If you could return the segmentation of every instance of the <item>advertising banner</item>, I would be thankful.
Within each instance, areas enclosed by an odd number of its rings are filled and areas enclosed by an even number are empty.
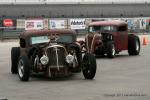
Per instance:
[[[88,25],[92,22],[92,19],[86,19],[85,24],[87,29]]]
[[[62,29],[67,28],[67,20],[49,20],[49,25],[50,29]]]
[[[127,24],[128,22],[128,29],[131,30],[133,29],[133,24],[132,19],[128,19]]]
[[[133,27],[135,30],[140,28],[140,24],[139,19],[133,19]]]
[[[134,19],[132,18],[127,20],[128,25],[128,29],[131,30],[139,30],[140,28],[140,23],[139,19]]]
[[[146,21],[147,25],[150,25],[150,20],[149,17]]]
[[[43,19],[43,27],[44,29],[48,29],[48,25],[49,25],[48,19]]]
[[[37,20],[39,19],[35,20],[37,19],[33,20],[26,20],[25,23],[25,30],[38,30],[43,29],[43,20]]]
[[[85,21],[87,20],[83,19],[70,19],[70,28],[73,29],[85,29],[86,28],[86,24]]]
[[[0,19],[0,29],[2,29],[3,25],[3,20]]]
[[[140,19],[140,29],[146,29],[146,19],[144,18],[142,19]]]
[[[3,26],[6,27],[12,27],[14,24],[12,19],[4,19],[3,22]]]
[[[150,19],[148,18],[146,18],[146,30],[150,30]]]
[[[16,20],[14,19],[3,19],[2,26],[4,30],[11,30],[16,29]]]
[[[17,19],[17,24],[16,28],[19,29],[25,29],[25,19]]]

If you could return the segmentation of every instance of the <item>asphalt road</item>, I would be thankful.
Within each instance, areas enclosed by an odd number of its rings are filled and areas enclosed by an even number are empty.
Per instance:
[[[94,80],[85,80],[82,74],[82,73],[73,74],[72,76],[66,78],[58,79],[47,79],[40,76],[33,76],[31,77],[29,82],[21,82],[18,77],[17,75],[12,75],[10,72],[10,50],[12,46],[16,46],[19,44],[16,42],[11,42],[5,43],[7,42],[3,43],[0,43],[0,99],[4,99],[5,98],[9,100],[150,100],[150,45],[144,46],[142,47],[141,52],[139,56],[128,56],[127,51],[122,52],[113,59],[103,58],[97,58],[97,72],[96,76]]]

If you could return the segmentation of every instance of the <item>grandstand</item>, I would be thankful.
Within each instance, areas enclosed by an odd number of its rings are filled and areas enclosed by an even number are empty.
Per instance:
[[[0,0],[0,13],[1,17],[23,17],[34,16],[32,17],[38,16],[56,18],[62,18],[62,17],[66,18],[83,17],[90,18],[109,17],[129,17],[150,16],[150,7],[150,0]]]

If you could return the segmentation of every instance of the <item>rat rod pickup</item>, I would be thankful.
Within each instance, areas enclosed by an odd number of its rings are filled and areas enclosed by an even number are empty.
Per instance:
[[[75,31],[67,29],[54,29],[52,30],[29,30],[24,32],[20,34],[20,47],[12,47],[11,52],[11,70],[12,74],[14,74],[18,73],[18,75],[21,81],[28,81],[30,76],[32,73],[36,73],[43,72],[48,77],[58,77],[67,76],[74,72],[79,72],[82,70],[85,79],[93,79],[95,75],[96,71],[96,61],[95,56],[85,51],[83,53],[81,44],[84,44],[75,40],[77,40],[77,39]]]
[[[128,34],[128,26],[126,22],[117,20],[112,20],[108,21],[101,21],[91,22],[88,27],[88,33],[86,35],[85,40],[87,51],[97,56],[102,56],[106,55],[110,58],[114,58],[116,54],[117,54],[123,50],[128,50],[128,54],[131,55],[139,55],[140,51],[140,42],[139,37],[134,34]]]

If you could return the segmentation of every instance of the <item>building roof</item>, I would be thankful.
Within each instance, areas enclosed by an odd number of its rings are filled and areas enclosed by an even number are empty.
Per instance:
[[[114,3],[115,4],[119,3],[120,5],[120,3],[123,4],[140,3],[150,3],[150,1],[148,0],[0,0],[0,4],[46,4],[44,3],[49,4],[65,4],[63,3],[68,4],[81,4],[79,3],[84,4],[88,4],[86,3],[90,4],[92,3],[95,4],[110,4]]]
[[[37,5],[33,4],[27,5],[28,4],[17,5],[11,4],[13,5],[0,5],[0,17],[7,18],[24,18],[35,17],[54,18],[113,18],[136,17],[149,17],[150,15],[150,7],[148,4],[110,4],[83,4],[85,5],[79,4],[60,4],[62,5],[54,4],[43,4]]]

